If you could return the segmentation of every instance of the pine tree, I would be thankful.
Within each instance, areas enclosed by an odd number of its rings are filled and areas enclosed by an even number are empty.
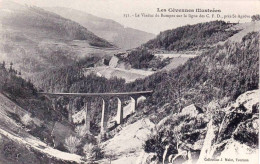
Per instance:
[[[10,65],[9,72],[13,72],[13,63],[11,61]]]
[[[5,61],[3,61],[2,64],[2,68],[5,69]]]

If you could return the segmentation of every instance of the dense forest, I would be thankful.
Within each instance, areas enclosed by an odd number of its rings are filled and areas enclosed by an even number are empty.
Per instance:
[[[63,66],[57,69],[46,70],[46,71],[36,78],[33,79],[33,81],[39,89],[48,92],[100,92],[121,91],[125,90],[125,80],[117,78],[107,79],[104,77],[100,77],[94,74],[92,74],[85,76],[84,73],[86,67],[90,65],[101,58],[95,57],[88,57],[85,59],[83,59],[77,62],[73,62],[68,66]]]
[[[19,98],[31,97],[36,94],[36,90],[33,85],[30,81],[27,81],[22,78],[21,77],[21,72],[19,72],[13,68],[13,63],[9,63],[9,69],[7,65],[4,60],[3,63],[0,64],[0,92],[3,93],[3,92],[9,95],[14,99]]]
[[[201,23],[193,25],[190,25],[179,27],[175,29],[169,30],[162,32],[154,39],[149,41],[145,44],[142,46],[147,47],[150,49],[162,49],[171,51],[194,50],[205,48],[221,41],[224,41],[231,36],[238,32],[239,31],[228,29],[235,24],[230,23],[227,23],[223,21],[212,21],[214,22]]]
[[[163,59],[159,58],[161,57],[156,57],[148,48],[142,47],[143,48],[139,48],[132,50],[126,58],[120,58],[119,56],[120,60],[121,60],[125,62],[130,63],[133,68],[138,69],[148,69],[150,68],[154,70],[162,69],[164,67],[168,64],[169,64],[170,60],[169,58]]]

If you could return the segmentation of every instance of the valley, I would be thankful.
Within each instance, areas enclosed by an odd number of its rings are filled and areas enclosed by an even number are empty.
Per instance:
[[[127,83],[135,81],[137,79],[141,79],[146,77],[154,73],[153,71],[149,71],[134,69],[130,69],[128,70],[120,68],[115,68],[111,67],[107,66],[109,67],[100,67],[85,69],[86,73],[85,74],[86,77],[89,74],[93,73],[98,75],[109,79],[114,77],[124,79]]]

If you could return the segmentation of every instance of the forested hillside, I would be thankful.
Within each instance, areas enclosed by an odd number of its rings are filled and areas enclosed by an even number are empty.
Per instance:
[[[71,134],[72,130],[72,126],[64,118],[58,111],[53,110],[53,107],[50,101],[45,98],[38,95],[37,91],[31,82],[21,78],[21,73],[13,68],[13,63],[4,63],[0,63],[0,143],[0,163],[8,163],[12,164],[23,163],[40,163],[53,162],[58,164],[67,163],[72,163],[68,161],[79,161],[80,157],[63,152],[64,150],[61,145],[63,145],[65,137]],[[66,131],[67,132],[62,134],[62,131]],[[58,149],[62,150],[62,151],[56,150]]]
[[[104,77],[100,77],[95,74],[85,75],[84,74],[84,66],[91,62],[91,60],[85,62],[81,61],[72,63],[68,66],[61,67],[57,69],[48,70],[42,73],[38,78],[34,79],[35,83],[39,89],[40,89],[47,92],[104,92],[117,91],[121,91],[125,90],[125,80],[117,78],[107,79]]]
[[[36,95],[36,90],[33,85],[30,81],[27,81],[22,78],[21,77],[21,72],[19,72],[13,68],[13,63],[10,63],[6,64],[4,60],[3,63],[0,63],[0,92],[2,92],[8,95],[15,100],[19,98],[23,98],[32,97],[35,95]]]
[[[182,26],[175,29],[165,31],[160,33],[156,38],[151,40],[139,47],[130,51],[128,57],[121,60],[130,63],[133,68],[142,69],[146,69],[150,68],[155,69],[160,69],[169,64],[169,59],[162,60],[155,56],[154,53],[162,51],[171,52],[169,53],[183,51],[185,52],[190,51],[199,51],[206,50],[215,45],[216,43],[227,40],[230,37],[240,31],[235,29],[230,28],[235,25],[234,24],[223,22],[225,21],[212,21],[214,22],[198,23],[200,24]]]
[[[228,29],[234,25],[235,24],[229,23],[227,23],[223,21],[214,21],[212,22],[200,23],[198,24],[179,27],[175,29],[169,30],[162,32],[154,39],[149,41],[142,46],[147,47],[150,49],[162,49],[171,51],[194,50],[210,47],[216,43],[221,42],[219,41],[224,41],[230,37],[231,36],[238,32],[239,31],[235,31]]]
[[[139,48],[132,50],[126,58],[122,58],[121,60],[125,62],[130,63],[133,68],[138,69],[147,69],[151,68],[155,70],[160,69],[161,69],[167,65],[168,63],[169,65],[169,59],[163,59],[163,60],[157,57],[152,53],[150,49],[143,47],[141,48]]]
[[[234,157],[238,158],[240,152],[245,153],[246,157],[252,161],[257,156],[258,148],[258,137],[259,133],[258,129],[259,109],[259,85],[259,32],[252,32],[243,37],[241,43],[227,42],[223,45],[217,46],[198,57],[191,59],[184,65],[167,73],[154,75],[145,80],[141,80],[131,85],[139,89],[155,88],[154,94],[145,106],[138,119],[144,115],[149,115],[150,119],[157,123],[156,127],[153,133],[145,142],[144,147],[144,151],[156,155],[149,161],[156,161],[159,163],[164,160],[179,161],[190,161],[200,163],[205,160],[205,157],[215,158],[219,158],[224,156],[230,158]],[[185,150],[188,154],[184,155]],[[254,128],[253,124],[257,124]]]
[[[182,107],[194,103],[202,106],[215,99],[222,99],[228,102],[234,100],[237,96],[246,91],[256,89],[258,88],[259,78],[259,33],[255,32],[251,32],[243,38],[242,43],[234,43],[228,42],[223,45],[219,45],[197,57],[189,60],[182,66],[168,72],[160,72],[150,76],[142,80],[138,80],[125,87],[134,90],[154,90],[153,96],[148,100],[144,108],[157,110],[167,103],[170,103],[170,111],[175,112],[179,111]]]
[[[53,125],[57,122],[62,122],[63,125],[69,129],[70,129],[70,124],[63,118],[67,115],[62,115],[59,111],[54,111],[51,101],[45,98],[38,95],[37,90],[31,82],[23,79],[18,71],[12,68],[12,64],[7,64],[4,62],[0,64],[0,93],[4,95],[20,107],[26,110],[29,114],[26,116],[28,120],[28,124],[24,124],[22,116],[20,116],[18,112],[14,114],[13,113],[9,113],[12,118],[17,122],[30,130],[27,131],[32,135],[39,138],[43,141],[47,142],[49,144],[54,144],[52,138],[52,131]],[[36,125],[32,122],[30,122],[30,119],[36,119],[40,120],[41,124]],[[13,109],[14,112],[17,109]]]

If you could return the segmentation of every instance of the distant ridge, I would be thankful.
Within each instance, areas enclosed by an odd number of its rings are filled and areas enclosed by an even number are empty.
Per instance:
[[[135,48],[148,41],[149,40],[154,38],[156,36],[153,34],[149,33],[131,28],[126,28],[122,25],[110,19],[101,18],[85,12],[73,9],[66,8],[60,7],[56,7],[54,8],[44,8],[47,10],[55,13],[62,16],[62,17],[70,19],[76,22],[77,22],[91,31],[92,31],[97,35],[111,42],[116,45],[120,48],[124,49],[128,49]]]
[[[1,14],[0,19],[3,26],[13,27],[20,28],[26,28],[32,30],[42,30],[37,32],[48,34],[45,37],[49,36],[62,38],[68,40],[84,40],[88,41],[90,45],[101,47],[112,47],[113,45],[101,38],[96,35],[77,23],[53,13],[44,10],[38,7],[32,6],[25,6],[9,1],[1,1],[1,7],[0,12]]]
[[[104,39],[97,36],[92,32],[78,23],[51,12],[45,10],[38,7],[22,5],[11,1],[4,0],[1,1],[0,14],[0,21],[1,25],[0,32],[0,61],[13,62],[15,67],[23,72],[22,76],[30,76],[36,73],[62,66],[68,65],[80,59],[89,55],[106,55],[109,51],[113,51],[118,48]]]

